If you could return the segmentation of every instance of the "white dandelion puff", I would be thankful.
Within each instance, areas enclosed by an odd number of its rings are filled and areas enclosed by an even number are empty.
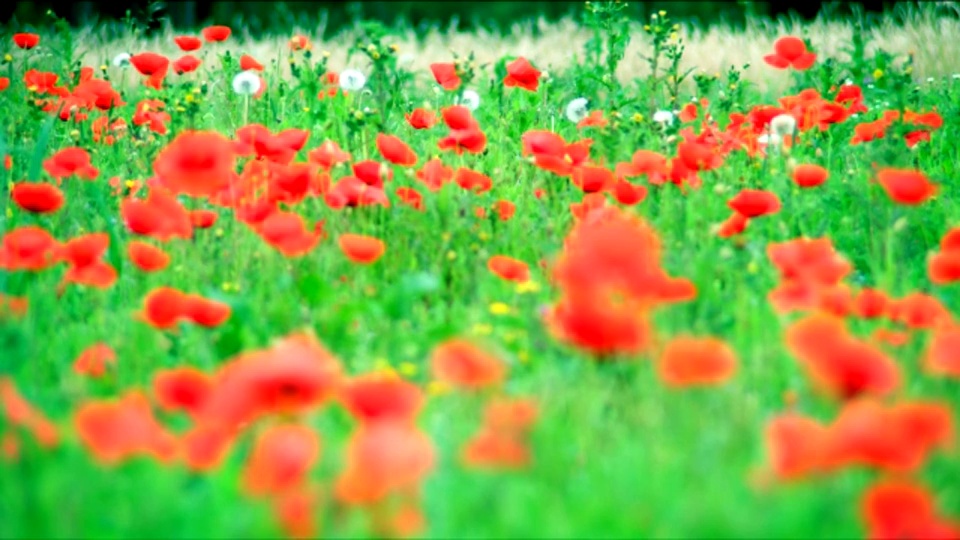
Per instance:
[[[112,60],[112,66],[122,68],[128,67],[131,63],[131,55],[125,52],[121,52],[115,56]]]
[[[774,133],[769,134],[763,134],[758,137],[757,141],[760,145],[771,146],[776,148],[780,146],[782,142],[782,138],[778,135]]]
[[[568,120],[573,123],[578,123],[588,116],[588,99],[581,97],[572,100],[568,103],[565,109],[565,115]]]
[[[463,91],[462,97],[457,102],[472,111],[476,110],[480,104],[480,96],[473,90],[468,89]]]
[[[358,70],[352,69],[346,69],[340,74],[339,81],[341,89],[348,92],[354,92],[363,89],[366,83],[366,78],[364,74]]]
[[[669,124],[673,123],[675,117],[673,112],[666,110],[658,110],[653,114],[652,118],[653,122],[657,123],[664,127]]]
[[[254,95],[260,90],[261,84],[259,76],[252,71],[247,70],[240,73],[235,76],[232,82],[232,87],[235,93],[241,95]]]
[[[797,126],[797,121],[792,115],[786,114],[779,114],[770,121],[770,128],[773,134],[779,139],[781,139],[786,136],[794,134]]]

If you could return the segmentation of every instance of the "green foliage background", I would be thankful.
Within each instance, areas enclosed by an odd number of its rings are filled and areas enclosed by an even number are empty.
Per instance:
[[[376,20],[392,25],[424,31],[434,26],[444,30],[453,27],[463,30],[485,29],[492,31],[507,31],[514,24],[543,18],[551,20],[582,13],[584,2],[537,0],[524,1],[458,2],[410,1],[320,2],[299,1],[283,2],[256,1],[250,2],[186,2],[136,1],[115,5],[99,2],[59,2],[41,0],[33,2],[20,2],[11,10],[12,19],[6,22],[9,27],[44,26],[52,22],[46,14],[48,10],[76,25],[122,19],[128,9],[131,16],[143,21],[169,19],[177,29],[188,30],[210,24],[225,24],[244,29],[256,37],[267,34],[286,34],[294,25],[305,29],[322,27],[326,38],[361,19]],[[737,26],[749,16],[768,16],[799,8],[806,3],[740,0],[724,2],[702,1],[672,1],[628,2],[629,17],[640,20],[661,9],[669,12],[674,19],[700,25],[723,23]],[[842,16],[860,2],[816,2],[826,12]],[[883,10],[891,9],[900,2],[882,2]],[[875,9],[882,3],[874,1],[868,8]],[[155,30],[163,25],[153,24]]]

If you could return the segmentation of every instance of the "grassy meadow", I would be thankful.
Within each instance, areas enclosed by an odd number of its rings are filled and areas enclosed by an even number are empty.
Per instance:
[[[291,28],[289,37],[256,41],[226,25],[145,35],[141,21],[95,28],[13,29],[0,44],[0,191],[0,536],[5,538],[144,537],[596,537],[960,538],[960,450],[955,420],[960,401],[960,204],[957,199],[960,74],[956,41],[960,18],[950,5],[926,4],[874,20],[749,21],[745,29],[687,27],[661,11],[648,21],[628,21],[614,2],[586,3],[582,20],[517,29],[510,35],[404,32],[367,22],[325,42],[316,29]]]

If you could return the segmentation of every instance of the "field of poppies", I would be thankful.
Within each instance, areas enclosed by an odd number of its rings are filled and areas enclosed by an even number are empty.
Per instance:
[[[960,320],[960,207],[954,187],[960,161],[960,75],[917,77],[913,56],[892,54],[856,33],[843,57],[827,56],[804,34],[756,36],[766,51],[748,62],[771,77],[789,77],[787,92],[773,92],[744,77],[745,64],[716,73],[685,67],[682,27],[659,11],[635,33],[619,2],[585,3],[582,25],[592,33],[577,63],[554,69],[532,55],[485,58],[481,50],[440,51],[426,69],[411,69],[389,28],[363,22],[342,63],[304,32],[257,58],[235,28],[219,25],[171,34],[164,50],[89,51],[61,21],[51,33],[25,28],[3,38],[0,72],[0,191],[0,536],[5,538],[148,537],[611,537],[960,538]],[[647,73],[624,80],[621,67],[629,44],[640,43]]]

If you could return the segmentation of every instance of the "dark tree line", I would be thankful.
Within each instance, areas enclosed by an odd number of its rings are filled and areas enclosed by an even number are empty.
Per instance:
[[[147,0],[134,0],[121,3],[110,2],[37,0],[30,2],[3,3],[0,7],[0,18],[5,24],[15,20],[18,25],[42,25],[49,21],[45,14],[48,9],[77,26],[97,21],[120,20],[130,11],[131,16],[145,21],[152,12],[157,19],[167,18],[175,28],[192,29],[211,23],[236,24],[239,19],[252,32],[282,31],[294,24],[317,20],[321,12],[325,12],[328,33],[332,32],[360,17],[382,21],[389,24],[400,20],[412,25],[437,24],[446,28],[456,19],[461,29],[478,25],[507,27],[514,22],[542,14],[550,20],[581,11],[584,2],[530,0],[522,2],[441,2],[419,1],[309,2],[264,2],[176,1],[158,3]],[[745,8],[741,2],[722,2],[700,1],[674,2],[662,1],[630,2],[631,15],[641,18],[659,9],[667,9],[674,18],[696,17],[700,22],[708,23],[715,20],[743,18]],[[826,2],[803,0],[751,2],[754,13],[767,16],[795,15],[805,19],[814,18]],[[895,2],[876,0],[856,1],[866,12],[878,12],[891,7]],[[853,2],[832,2],[833,12],[849,11]]]

